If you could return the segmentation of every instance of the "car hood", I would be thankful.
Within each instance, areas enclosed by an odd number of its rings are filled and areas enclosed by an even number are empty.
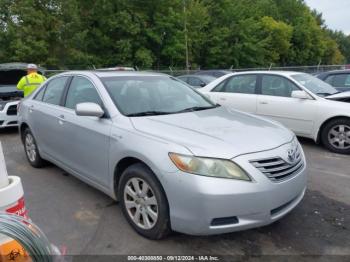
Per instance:
[[[337,100],[340,99],[338,100],[346,99],[350,98],[350,91],[345,91],[347,92],[343,92],[328,96],[324,97],[327,99]]]
[[[280,125],[270,121],[244,113],[227,109],[223,107],[219,107],[214,109],[176,114],[145,117],[136,117],[130,118],[135,128],[139,131],[176,143],[185,147],[193,153],[194,155],[228,159],[239,155],[272,149],[289,142],[293,139],[294,135],[292,132]]]
[[[18,91],[16,87],[16,85],[1,85],[0,83],[0,93],[7,93],[16,92]]]

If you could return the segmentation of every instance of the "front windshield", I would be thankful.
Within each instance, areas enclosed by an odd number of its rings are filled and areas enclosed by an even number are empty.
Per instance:
[[[328,96],[333,94],[338,93],[338,91],[330,85],[323,81],[311,75],[307,74],[298,74],[290,76],[293,78],[293,79],[313,93],[320,96]]]
[[[102,77],[101,79],[115,104],[121,113],[127,116],[138,116],[151,115],[170,114],[191,111],[203,110],[215,107],[215,104],[214,104],[202,95],[181,82],[171,77],[165,76],[115,76],[111,77]]]

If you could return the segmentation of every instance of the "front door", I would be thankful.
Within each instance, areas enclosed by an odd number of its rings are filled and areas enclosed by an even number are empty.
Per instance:
[[[108,186],[108,168],[110,136],[112,121],[107,115],[101,118],[96,117],[78,116],[75,112],[75,108],[78,103],[90,102],[98,104],[103,108],[103,103],[94,84],[87,78],[81,76],[77,76],[73,78],[67,93],[66,99],[64,103],[65,112],[63,114],[64,118],[63,123],[65,140],[64,143],[65,151],[64,164],[75,171],[91,180],[95,181],[104,186]]]
[[[292,91],[300,90],[297,86],[285,77],[276,75],[262,75],[261,84],[259,88],[260,95],[258,95],[257,114],[266,117],[270,118],[279,122],[296,133],[297,135],[306,136],[312,135],[315,114],[317,109],[315,100],[307,99],[291,98]]]

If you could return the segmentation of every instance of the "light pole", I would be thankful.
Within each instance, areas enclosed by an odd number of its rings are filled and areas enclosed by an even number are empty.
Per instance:
[[[189,71],[189,63],[188,48],[188,44],[187,27],[187,19],[186,4],[186,0],[183,0],[184,19],[184,27],[185,41],[185,45],[186,61],[186,68],[187,74]]]

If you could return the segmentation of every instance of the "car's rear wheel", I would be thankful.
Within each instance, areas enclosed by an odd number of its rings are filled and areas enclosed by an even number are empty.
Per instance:
[[[345,154],[350,154],[350,119],[342,118],[338,118],[340,119],[335,119],[326,124],[322,131],[321,138],[324,145],[327,148],[331,151],[336,153]]]
[[[169,234],[170,230],[168,205],[166,197],[161,185],[151,170],[146,166],[140,163],[131,166],[126,169],[121,176],[118,196],[120,201],[123,212],[129,223],[138,233],[145,237],[152,239],[160,239]]]
[[[42,159],[39,153],[37,145],[34,137],[29,128],[26,128],[23,134],[23,141],[26,155],[29,162],[33,167],[38,168],[43,167],[45,163],[45,160]]]

